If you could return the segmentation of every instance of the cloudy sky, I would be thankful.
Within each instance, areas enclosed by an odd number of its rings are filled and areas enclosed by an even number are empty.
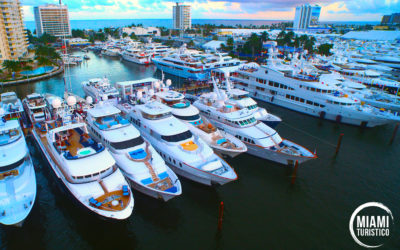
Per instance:
[[[192,18],[197,19],[253,19],[276,20],[290,20],[294,18],[294,6],[305,3],[316,3],[322,6],[322,10],[320,20],[325,21],[379,21],[382,15],[396,12],[400,12],[400,0],[309,0],[226,0],[222,1],[218,0],[194,0],[183,2],[192,5]],[[172,7],[176,1],[148,0],[63,0],[63,3],[67,4],[70,12],[70,19],[75,20],[100,19],[146,19],[150,18],[165,19],[171,18],[172,14]],[[58,0],[21,0],[24,10],[25,20],[34,20],[33,15],[33,6],[49,3],[58,3]]]

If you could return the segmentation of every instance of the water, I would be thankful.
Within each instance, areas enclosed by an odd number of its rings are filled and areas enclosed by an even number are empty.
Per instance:
[[[114,19],[110,20],[109,19],[105,20],[70,20],[71,29],[91,29],[95,30],[102,29],[105,27],[112,27],[116,28],[123,27],[133,24],[142,24],[146,27],[151,26],[157,26],[169,28],[172,28],[172,19]],[[292,20],[247,20],[239,19],[235,20],[229,19],[192,19],[192,24],[203,24],[228,25],[233,26],[240,25],[244,26],[253,25],[257,26],[264,25],[270,25],[274,23],[288,22]],[[377,24],[380,22],[369,21],[365,22],[345,21],[336,22],[334,21],[328,21],[324,22],[321,22],[321,24],[345,24],[352,25]],[[34,21],[25,21],[25,25],[27,29],[31,30],[32,32],[36,29]]]
[[[165,203],[153,199],[134,191],[135,205],[132,217],[122,222],[109,222],[99,219],[80,209],[56,186],[57,182],[33,139],[27,138],[37,174],[38,192],[34,208],[22,228],[8,228],[0,225],[0,244],[3,248],[18,249],[46,248],[53,249],[134,249],[176,248],[215,249],[251,249],[260,247],[274,249],[349,249],[357,246],[350,236],[348,226],[351,213],[361,204],[372,201],[381,202],[390,208],[395,218],[395,236],[399,236],[400,197],[399,193],[400,183],[399,167],[400,139],[399,134],[393,146],[388,145],[394,126],[365,129],[323,121],[278,107],[259,103],[270,111],[282,117],[285,124],[279,125],[278,130],[283,137],[317,151],[319,158],[299,166],[295,184],[291,185],[292,168],[279,165],[246,154],[227,160],[235,169],[239,177],[238,181],[216,188],[206,187],[181,178],[183,189],[182,196]],[[100,58],[89,52],[90,60],[70,70],[72,89],[78,94],[84,95],[79,83],[87,79],[107,75],[112,82],[137,79],[159,75],[153,66],[146,67],[114,59]],[[7,87],[2,91],[16,91],[20,97],[35,91],[43,93],[50,92],[59,95],[63,93],[63,79],[59,76],[40,82]],[[223,229],[221,233],[216,233],[219,201],[225,202]],[[384,246],[389,249],[400,249],[399,237],[394,237]],[[338,157],[334,157],[335,145],[340,133],[345,133]]]
[[[33,75],[44,74],[44,73],[52,71],[55,68],[52,66],[43,66],[45,67],[40,67],[30,71],[21,71],[20,74],[23,75]]]

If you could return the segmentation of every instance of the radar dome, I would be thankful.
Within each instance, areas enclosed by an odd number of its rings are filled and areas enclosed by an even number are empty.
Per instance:
[[[70,106],[72,106],[76,104],[76,98],[73,96],[69,96],[67,99],[67,104]]]
[[[52,102],[52,104],[53,108],[57,109],[61,107],[61,99],[59,98],[55,98]]]

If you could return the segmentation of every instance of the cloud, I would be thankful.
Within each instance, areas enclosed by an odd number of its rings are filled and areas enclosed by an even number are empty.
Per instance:
[[[184,2],[192,5],[192,18],[217,19],[261,19],[292,20],[294,17],[294,7],[305,3],[318,4],[322,7],[320,20],[363,20],[380,20],[381,15],[396,12],[400,12],[400,0],[189,0]],[[176,0],[74,0],[63,0],[68,6],[70,13],[71,19],[129,19],[152,18],[168,19],[172,17],[172,6],[175,5]],[[33,6],[42,5],[47,3],[58,4],[58,0],[21,0],[24,10],[24,14],[26,20],[33,20]]]

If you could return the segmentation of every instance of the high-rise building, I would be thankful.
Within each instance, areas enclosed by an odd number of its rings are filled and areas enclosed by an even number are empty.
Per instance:
[[[309,28],[316,27],[318,26],[319,22],[319,18],[321,10],[320,6],[316,5],[304,4],[306,5],[297,6],[295,12],[295,16],[293,29],[296,30],[305,30]]]
[[[27,44],[28,46],[27,35],[24,26],[22,9],[19,0],[0,0],[0,65],[5,60],[17,60],[26,55],[27,51]]]
[[[34,7],[34,13],[37,33],[38,37],[42,36],[45,33],[58,37],[67,36],[65,37],[71,36],[71,31],[69,18],[68,9],[66,5],[62,5],[46,4],[48,5]]]
[[[394,13],[390,15],[384,15],[382,18],[381,25],[393,25],[400,24],[400,13]]]
[[[176,4],[176,6],[173,6],[173,28],[176,29],[186,30],[187,29],[191,29],[191,20],[190,5],[179,5],[178,1]]]

